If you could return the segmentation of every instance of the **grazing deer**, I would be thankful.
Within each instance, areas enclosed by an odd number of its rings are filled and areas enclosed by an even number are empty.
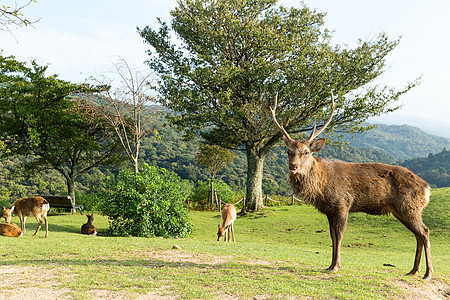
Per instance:
[[[20,199],[15,202],[10,209],[4,209],[4,216],[7,223],[10,223],[11,218],[14,211],[19,217],[21,224],[21,229],[24,234],[26,230],[26,217],[34,215],[38,223],[38,225],[34,235],[36,235],[40,229],[42,224],[41,218],[43,218],[45,222],[46,229],[46,233],[45,237],[48,237],[48,226],[47,213],[50,208],[49,203],[43,198],[38,196],[34,197]]]
[[[97,235],[97,232],[95,228],[92,224],[94,219],[93,214],[86,214],[88,220],[87,223],[83,224],[81,228],[81,234],[93,235]]]
[[[14,223],[10,224],[11,223],[0,223],[0,235],[6,236],[9,237],[20,237],[22,236],[22,232],[18,226]]]
[[[221,212],[222,218],[222,226],[220,223],[218,226],[218,234],[217,232],[218,237],[217,241],[220,241],[225,235],[224,241],[230,241],[230,236],[232,233],[232,241],[235,242],[234,229],[233,225],[235,220],[236,220],[237,215],[236,210],[233,204],[226,204],[223,208]]]
[[[348,214],[352,212],[363,212],[373,215],[384,215],[391,213],[408,229],[415,235],[417,242],[415,259],[413,268],[408,274],[416,274],[419,270],[423,248],[425,248],[426,268],[424,279],[430,279],[433,273],[430,253],[429,230],[423,223],[421,213],[423,209],[429,203],[430,187],[426,182],[404,167],[373,163],[351,163],[335,160],[326,160],[313,156],[312,153],[320,151],[325,146],[325,139],[321,138],[313,141],[328,125],[332,118],[335,108],[333,93],[331,93],[332,106],[329,118],[319,130],[315,133],[315,127],[307,140],[297,141],[292,139],[286,131],[277,121],[275,115],[277,104],[277,96],[275,100],[274,109],[270,108],[275,125],[283,135],[283,139],[288,149],[289,167],[289,178],[290,184],[295,193],[301,196],[307,204],[313,205],[328,218],[332,243],[332,261],[328,271],[336,272],[340,267],[340,251],[343,234],[347,224]]]

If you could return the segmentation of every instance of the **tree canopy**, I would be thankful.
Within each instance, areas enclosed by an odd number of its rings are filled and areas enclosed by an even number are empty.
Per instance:
[[[68,193],[75,200],[74,182],[78,176],[96,167],[114,163],[122,159],[120,146],[113,135],[101,121],[91,117],[89,107],[79,93],[84,92],[92,92],[96,89],[60,80],[55,76],[45,76],[46,66],[40,66],[32,60],[30,68],[24,63],[16,61],[13,56],[4,57],[0,55],[0,139],[4,147],[3,156],[14,155],[27,156],[23,168],[26,173],[39,172],[48,169],[54,169],[64,176],[67,183]]]
[[[330,89],[336,94],[337,111],[328,130],[338,129],[345,131],[361,131],[366,129],[360,124],[369,117],[386,113],[397,109],[388,105],[414,86],[416,82],[407,85],[399,91],[373,84],[374,80],[385,70],[385,58],[398,44],[400,40],[390,40],[383,32],[373,41],[362,41],[353,49],[331,44],[331,33],[324,27],[324,14],[313,11],[305,6],[298,8],[279,6],[275,0],[258,0],[254,1],[238,0],[180,0],[178,5],[171,13],[172,18],[171,26],[160,20],[160,29],[146,27],[139,33],[151,47],[148,65],[162,77],[158,88],[161,102],[173,111],[170,122],[184,129],[189,134],[200,133],[208,143],[246,150],[248,164],[247,183],[247,209],[258,209],[262,207],[261,189],[264,158],[272,147],[281,140],[281,135],[272,122],[269,109],[277,92],[279,97],[278,120],[290,134],[301,133],[311,130],[314,124],[325,118],[330,105]],[[172,36],[177,36],[178,41],[173,41]]]

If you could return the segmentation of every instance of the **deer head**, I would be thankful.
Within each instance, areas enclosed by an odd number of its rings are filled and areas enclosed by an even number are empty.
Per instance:
[[[6,223],[10,223],[12,215],[13,209],[14,211],[14,206],[10,209],[6,209],[4,205],[3,208],[3,213],[2,217],[5,218]]]
[[[331,90],[332,107],[330,115],[328,119],[320,129],[316,132],[316,124],[307,140],[297,141],[291,138],[284,128],[277,122],[275,113],[277,106],[277,94],[275,98],[274,108],[270,107],[274,123],[283,135],[283,139],[288,149],[287,151],[289,159],[289,170],[291,174],[297,174],[306,173],[313,163],[312,153],[320,151],[325,146],[325,139],[321,138],[314,141],[317,136],[322,133],[331,121],[333,116],[335,105],[333,93]]]

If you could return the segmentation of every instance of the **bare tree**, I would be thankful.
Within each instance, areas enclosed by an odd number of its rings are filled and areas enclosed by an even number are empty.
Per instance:
[[[427,183],[409,170],[403,167],[371,163],[351,163],[335,160],[329,161],[313,156],[312,153],[320,151],[325,145],[325,138],[314,140],[325,129],[332,119],[335,104],[332,93],[332,108],[329,118],[316,133],[315,126],[307,140],[297,141],[292,139],[284,128],[277,121],[275,115],[277,100],[276,96],[274,107],[271,111],[274,123],[281,133],[288,149],[289,165],[289,178],[292,189],[303,198],[306,203],[313,205],[328,218],[333,249],[331,266],[326,270],[336,272],[340,267],[340,250],[341,242],[347,223],[349,212],[363,212],[373,215],[385,215],[391,213],[407,228],[415,235],[417,242],[416,254],[413,268],[408,274],[416,274],[419,270],[422,252],[425,248],[426,268],[424,279],[431,278],[433,271],[430,252],[429,229],[423,224],[421,213],[429,202],[430,188]]]
[[[38,2],[35,0],[30,0],[22,5],[21,5],[16,2],[15,1],[14,6],[10,6],[2,5],[0,8],[0,30],[12,32],[11,31],[20,27],[30,25],[36,21],[31,21],[24,17],[22,13],[23,9],[24,9],[32,3]]]
[[[158,113],[151,105],[154,101],[154,97],[151,95],[152,87],[150,82],[151,74],[145,75],[138,71],[131,68],[125,59],[119,57],[117,61],[113,63],[114,68],[112,74],[115,78],[109,81],[105,75],[102,79],[90,78],[98,84],[102,84],[106,86],[105,90],[101,93],[101,97],[98,101],[96,108],[101,115],[115,131],[128,158],[134,167],[135,173],[139,173],[139,166],[138,162],[139,158],[140,144],[142,138],[152,132],[158,136],[157,130],[151,130],[149,124],[152,119],[156,117]]]

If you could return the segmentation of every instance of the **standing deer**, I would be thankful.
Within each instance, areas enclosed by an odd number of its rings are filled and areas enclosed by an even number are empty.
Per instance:
[[[222,220],[222,226],[220,223],[218,226],[218,234],[217,232],[218,237],[217,241],[220,241],[225,235],[224,241],[230,241],[230,236],[232,233],[232,241],[235,242],[234,229],[234,222],[236,219],[237,215],[236,210],[233,204],[226,204],[223,208],[221,212]]]
[[[19,217],[21,223],[21,227],[22,233],[25,233],[26,225],[26,217],[34,215],[38,223],[38,225],[34,235],[36,235],[40,229],[42,224],[41,218],[43,218],[45,222],[46,229],[46,233],[45,237],[48,237],[48,226],[47,213],[50,208],[49,203],[43,198],[38,196],[34,197],[20,199],[15,202],[10,209],[4,209],[4,216],[7,223],[10,223],[11,218],[14,211]]]
[[[307,140],[297,141],[292,139],[286,131],[277,121],[275,115],[277,104],[277,96],[275,100],[274,109],[270,108],[275,125],[283,135],[283,139],[288,149],[289,167],[289,181],[294,192],[302,197],[306,203],[314,206],[328,218],[332,243],[332,261],[328,271],[337,272],[341,265],[340,258],[341,241],[347,224],[348,214],[352,212],[363,212],[373,215],[385,215],[391,213],[408,229],[416,236],[417,244],[414,265],[408,275],[415,275],[419,270],[423,248],[425,248],[426,268],[424,279],[432,278],[433,271],[430,253],[429,230],[423,223],[421,213],[423,209],[429,203],[430,187],[425,181],[404,167],[373,163],[351,163],[335,160],[326,160],[313,156],[312,153],[320,151],[325,145],[325,138],[314,140],[328,125],[332,118],[335,106],[333,93],[331,93],[332,106],[329,118],[316,133],[316,125]]]
[[[88,219],[87,223],[83,224],[81,228],[81,234],[93,235],[97,235],[97,232],[95,228],[92,223],[94,219],[93,214],[86,214],[87,219]]]

